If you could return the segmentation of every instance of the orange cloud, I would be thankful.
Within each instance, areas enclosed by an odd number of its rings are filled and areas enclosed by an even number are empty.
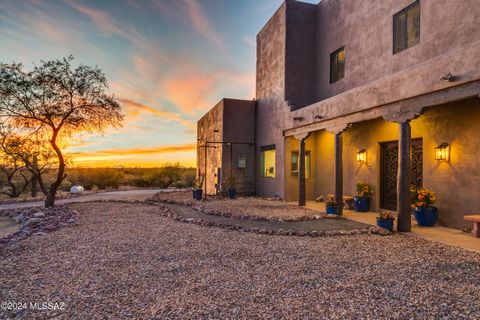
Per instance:
[[[166,111],[159,110],[150,106],[143,104],[137,102],[132,100],[119,98],[118,100],[126,109],[127,113],[127,117],[137,117],[144,113],[148,113],[156,115],[166,119],[175,121],[181,124],[190,129],[196,129],[196,124],[184,119],[178,114]]]
[[[131,33],[123,29],[121,25],[117,24],[109,15],[102,11],[86,6],[80,4],[74,1],[68,1],[69,5],[80,12],[85,14],[91,19],[93,23],[105,33],[109,35],[116,34],[128,38],[130,38]]]
[[[224,44],[219,34],[215,31],[210,22],[204,14],[199,1],[195,0],[184,0],[186,4],[188,14],[191,20],[191,22],[196,31],[216,45],[220,49],[224,50],[225,48]]]
[[[86,152],[75,152],[69,153],[70,156],[77,157],[94,157],[115,156],[136,155],[159,154],[166,153],[187,152],[196,150],[196,144],[184,144],[180,145],[170,145],[155,147],[138,148],[118,149],[109,149],[96,151]]]

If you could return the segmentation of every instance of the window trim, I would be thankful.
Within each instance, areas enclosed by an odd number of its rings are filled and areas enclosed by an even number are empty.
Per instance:
[[[276,145],[274,144],[270,144],[272,145],[261,146],[260,149],[260,177],[264,178],[275,179],[276,177],[276,152]],[[266,176],[264,172],[265,166],[263,162],[264,158],[263,153],[267,151],[275,151],[275,157],[274,172],[274,176]]]
[[[392,15],[392,54],[394,55],[404,51],[415,46],[416,45],[420,43],[421,39],[421,2],[420,0],[416,0],[411,3],[399,11]],[[418,24],[419,32],[418,43],[410,47],[407,47],[401,50],[397,51],[395,51],[395,17],[401,14],[406,12],[416,5],[418,5],[419,15],[419,20]],[[408,37],[407,39],[407,44],[408,42]]]
[[[305,154],[305,179],[307,180],[311,178],[311,151],[306,149]],[[299,165],[298,161],[299,155],[299,151],[297,150],[292,150],[290,157],[290,169],[292,169],[292,159],[294,154],[298,155],[297,156],[297,170],[291,170],[291,177],[294,178],[298,178],[298,167]],[[309,170],[307,175],[307,166]]]
[[[337,82],[345,77],[345,69],[346,61],[345,46],[343,46],[339,48],[331,53],[330,54],[330,59],[329,63],[330,69],[330,84]],[[344,51],[345,59],[344,64],[344,68],[342,77],[338,78],[334,80],[333,77],[332,58],[333,57],[335,56],[336,58],[335,62],[337,65],[336,72],[337,70],[337,78],[338,76],[338,54],[342,51]]]

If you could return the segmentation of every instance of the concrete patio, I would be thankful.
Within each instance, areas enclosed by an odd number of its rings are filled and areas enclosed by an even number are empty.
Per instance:
[[[412,229],[411,234],[428,240],[441,242],[446,244],[463,248],[469,250],[480,252],[480,238],[474,238],[468,233],[463,232],[462,230],[435,225],[435,227],[419,227],[412,216]],[[358,212],[344,209],[343,213],[343,217],[356,221],[372,225],[376,225],[376,220],[377,212]],[[308,208],[324,212],[325,210],[325,202],[307,201],[306,206]],[[396,230],[396,219],[395,222],[394,230]]]

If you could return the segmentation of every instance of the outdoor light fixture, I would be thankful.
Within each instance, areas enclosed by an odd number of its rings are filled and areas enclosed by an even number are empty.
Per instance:
[[[440,79],[446,81],[450,82],[454,82],[456,79],[456,77],[450,73],[447,74]]]
[[[366,150],[364,149],[360,150],[359,150],[356,155],[356,161],[360,163],[366,163]]]
[[[448,161],[449,159],[449,144],[445,142],[435,148],[435,160],[443,160]]]
[[[293,120],[296,121],[303,121],[303,117],[294,117]]]

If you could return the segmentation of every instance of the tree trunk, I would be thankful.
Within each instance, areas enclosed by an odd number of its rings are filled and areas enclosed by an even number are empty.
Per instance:
[[[56,180],[53,182],[48,191],[45,202],[45,207],[54,207],[56,193],[62,182],[65,177],[65,167],[66,167],[63,155],[60,149],[56,143],[56,139],[58,135],[58,130],[54,130],[52,137],[50,141],[52,147],[56,153],[58,158],[59,164]]]
[[[31,183],[31,195],[33,198],[37,197],[37,179],[36,174],[32,174]],[[37,155],[34,155],[33,158],[33,166],[36,173],[38,170],[38,160]]]

